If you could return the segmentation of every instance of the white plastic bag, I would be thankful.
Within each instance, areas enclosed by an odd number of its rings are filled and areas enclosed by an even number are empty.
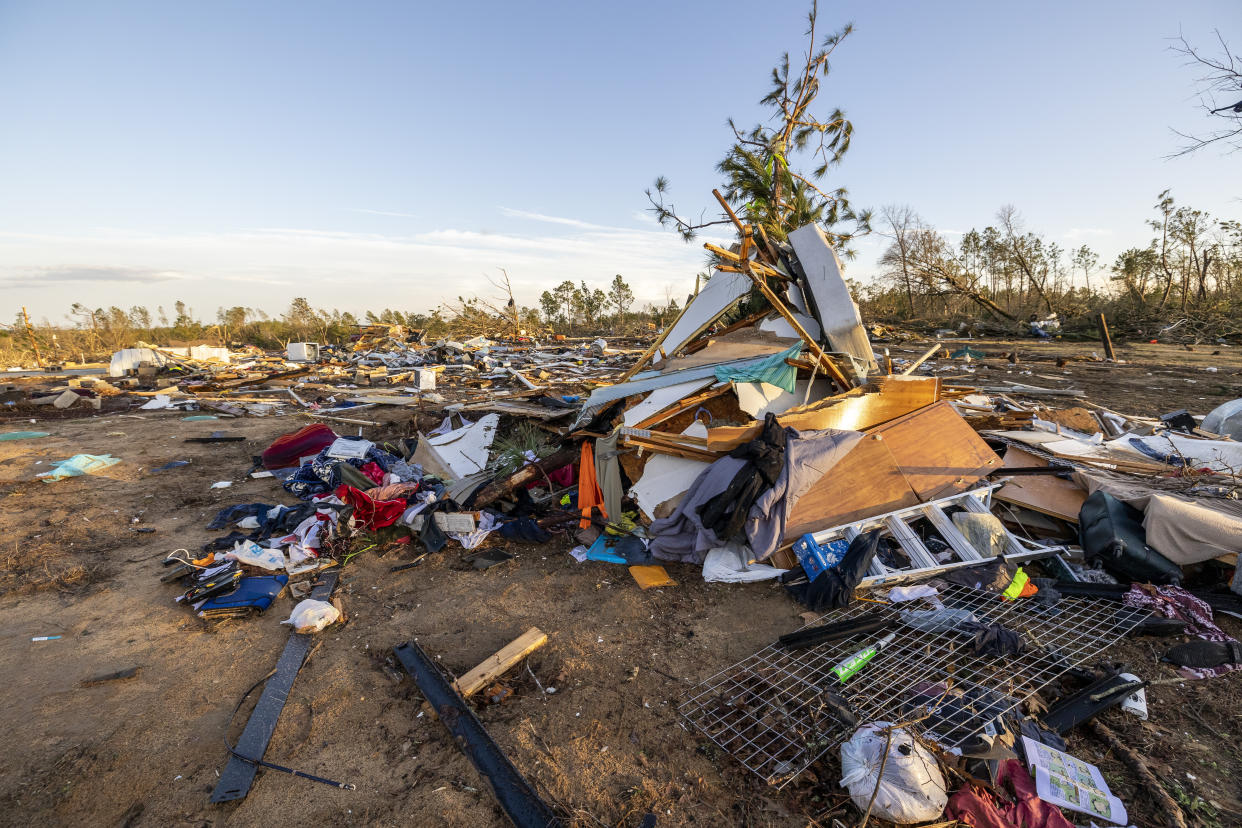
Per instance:
[[[243,564],[257,567],[271,571],[280,571],[286,569],[286,562],[285,555],[280,550],[262,547],[250,540],[235,543],[235,548],[224,556],[236,560]]]
[[[331,603],[312,599],[304,599],[296,605],[289,619],[281,623],[293,625],[298,633],[309,633],[318,632],[340,619],[340,612]]]
[[[886,762],[883,757],[887,737],[883,730],[890,723],[877,722],[864,725],[841,747],[842,777],[840,784],[848,789],[853,803],[864,812],[875,793],[871,814],[898,824],[907,824],[937,819],[944,811],[948,798],[944,779],[934,758],[902,729],[893,729]],[[883,779],[880,779],[880,765],[884,760]]]

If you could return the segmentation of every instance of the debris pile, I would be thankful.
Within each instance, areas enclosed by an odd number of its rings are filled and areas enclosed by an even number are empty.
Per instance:
[[[215,803],[243,798],[259,766],[342,788],[351,786],[266,763],[262,755],[314,634],[346,618],[332,588],[357,555],[393,556],[389,574],[413,579],[428,557],[456,553],[464,567],[484,572],[557,537],[582,568],[626,566],[636,588],[664,591],[693,578],[733,584],[776,580],[770,599],[803,605],[809,622],[734,666],[716,665],[677,702],[681,721],[768,784],[786,788],[817,763],[841,761],[838,778],[859,811],[899,822],[945,818],[1017,825],[1005,789],[1050,825],[1069,824],[1060,809],[1116,825],[1127,822],[1127,805],[1111,793],[1097,766],[1074,757],[1073,741],[1112,705],[1147,716],[1142,688],[1161,682],[1216,679],[1242,667],[1242,646],[1215,623],[1214,612],[1241,613],[1242,469],[1238,400],[1200,420],[1182,410],[1155,419],[1129,416],[1090,402],[1079,389],[983,380],[987,351],[938,343],[902,358],[876,351],[824,231],[811,224],[776,242],[738,222],[740,242],[729,249],[709,245],[718,265],[700,291],[646,349],[615,349],[602,340],[546,345],[520,339],[436,341],[399,326],[366,326],[347,348],[292,342],[282,354],[174,351],[142,345],[114,354],[107,381],[82,379],[20,403],[64,407],[110,394],[145,412],[207,410],[218,418],[296,414],[310,418],[268,445],[248,473],[274,482],[270,502],[227,505],[207,526],[222,533],[199,550],[170,553],[160,574],[174,600],[210,622],[260,615],[285,593],[293,598],[290,640],[211,797]],[[445,681],[420,645],[395,642],[394,654],[518,824],[550,824],[554,813],[473,716],[466,699],[505,703],[516,691],[501,678],[549,638],[533,627],[457,682]],[[1158,665],[1100,666],[1107,649],[1134,635],[1179,635]],[[79,454],[46,474],[49,479],[89,473],[118,459]],[[401,419],[382,423],[358,415],[387,406]],[[1040,337],[1056,332],[1057,319],[1034,324]]]

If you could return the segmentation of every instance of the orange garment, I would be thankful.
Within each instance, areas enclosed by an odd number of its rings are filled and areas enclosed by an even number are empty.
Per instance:
[[[596,474],[593,451],[593,441],[585,440],[582,445],[579,469],[578,496],[578,506],[582,515],[579,525],[580,530],[590,526],[594,508],[598,509],[600,517],[607,519],[608,515],[605,508],[603,494],[599,486]]]

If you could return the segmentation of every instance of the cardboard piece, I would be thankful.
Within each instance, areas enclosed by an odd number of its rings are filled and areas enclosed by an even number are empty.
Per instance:
[[[663,566],[655,565],[641,566],[629,566],[629,572],[641,589],[646,590],[651,588],[676,586],[677,582],[670,577]]]

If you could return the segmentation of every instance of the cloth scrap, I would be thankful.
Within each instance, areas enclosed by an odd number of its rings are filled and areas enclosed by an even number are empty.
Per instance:
[[[797,368],[787,364],[786,360],[795,360],[800,356],[803,345],[799,343],[760,362],[742,367],[732,367],[725,365],[716,368],[714,373],[717,380],[721,382],[765,382],[778,387],[789,393],[794,393],[797,376]]]
[[[1180,620],[1186,623],[1185,632],[1203,640],[1224,643],[1237,641],[1215,624],[1211,607],[1181,587],[1167,586],[1134,585],[1122,598],[1122,602],[1128,606],[1147,609],[1165,618]],[[1178,673],[1188,679],[1203,679],[1216,677],[1241,668],[1241,664],[1223,664],[1216,667],[1205,668],[1181,666],[1177,668]]]

